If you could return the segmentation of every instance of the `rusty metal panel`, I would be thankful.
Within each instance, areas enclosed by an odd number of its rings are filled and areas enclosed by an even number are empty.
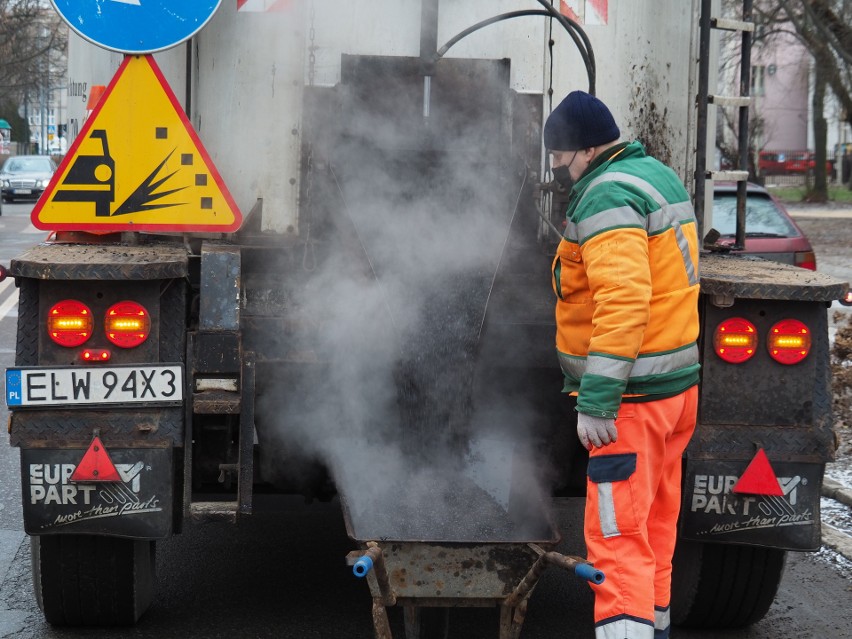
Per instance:
[[[26,448],[47,448],[87,446],[92,439],[94,430],[98,429],[105,443],[129,448],[140,447],[183,446],[183,408],[164,408],[159,409],[126,410],[107,409],[101,410],[49,410],[15,411],[10,415],[10,445]]]
[[[46,280],[146,280],[184,278],[188,273],[188,256],[182,244],[151,244],[139,246],[105,245],[72,245],[43,243],[26,251],[11,262],[10,273],[16,277],[25,277]]]
[[[235,415],[241,413],[241,397],[239,393],[220,390],[209,390],[201,392],[194,393],[192,397],[192,404],[194,413],[199,414],[228,414]]]
[[[241,278],[240,247],[231,245],[217,245],[205,242],[201,249],[200,305],[199,326],[201,330],[224,331],[239,331],[240,314],[239,310]]]
[[[488,543],[484,544],[443,544],[427,542],[388,542],[381,544],[392,592],[401,599],[493,599],[506,597],[523,578],[538,558],[537,553],[527,544]],[[375,579],[368,579],[373,597],[383,596]]]
[[[813,428],[766,426],[716,425],[699,422],[688,449],[688,457],[698,459],[737,459],[762,447],[774,458],[788,461],[818,463],[833,461],[835,453],[834,435],[830,423],[825,423]],[[751,407],[744,407],[744,413]]]
[[[196,350],[194,368],[194,372],[207,373],[239,373],[241,366],[240,335],[235,332],[199,332],[196,337]]]
[[[846,283],[824,274],[750,256],[736,255],[702,254],[700,261],[701,283],[701,290],[704,294],[730,299],[740,298],[830,302],[842,298],[848,288]]]

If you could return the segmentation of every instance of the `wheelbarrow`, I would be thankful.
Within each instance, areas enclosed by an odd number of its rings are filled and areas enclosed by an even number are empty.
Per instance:
[[[478,539],[470,538],[470,528],[455,537],[435,538],[426,527],[416,530],[403,526],[408,535],[401,535],[384,521],[378,526],[373,526],[376,517],[362,513],[355,518],[344,493],[341,500],[347,533],[361,549],[350,552],[346,559],[356,577],[366,578],[372,597],[372,616],[376,639],[393,639],[386,609],[393,606],[402,606],[406,639],[446,639],[449,632],[449,609],[455,607],[499,607],[499,639],[518,639],[522,628],[530,595],[549,564],[570,570],[582,578],[597,584],[604,582],[604,574],[579,557],[568,556],[552,551],[561,538],[543,503],[532,510],[527,503],[523,510],[524,527],[490,526],[485,537]],[[465,480],[461,477],[454,482],[461,486]],[[508,509],[505,516],[512,519]]]

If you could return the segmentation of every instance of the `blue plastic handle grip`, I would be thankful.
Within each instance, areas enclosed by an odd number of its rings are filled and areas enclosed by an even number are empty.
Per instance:
[[[591,565],[583,563],[578,563],[575,568],[575,574],[579,577],[599,585],[605,581],[605,576],[603,572],[596,569]]]
[[[365,555],[355,562],[353,566],[353,573],[356,577],[361,578],[365,577],[370,570],[371,570],[373,566],[373,562],[370,557]]]

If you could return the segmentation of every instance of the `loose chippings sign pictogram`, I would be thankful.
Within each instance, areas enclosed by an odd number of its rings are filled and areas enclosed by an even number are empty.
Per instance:
[[[102,98],[86,122],[32,213],[32,224],[42,230],[135,231],[167,231],[230,232],[238,229],[242,221],[239,210],[187,117],[151,56],[128,56],[124,60]]]

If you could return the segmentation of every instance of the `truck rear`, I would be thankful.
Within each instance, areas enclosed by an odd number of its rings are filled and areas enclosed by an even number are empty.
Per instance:
[[[69,170],[60,170],[46,198],[62,218],[56,236],[14,259],[10,267],[20,291],[16,364],[7,374],[11,444],[21,449],[24,522],[32,541],[35,593],[48,621],[58,625],[123,624],[136,622],[153,596],[155,543],[180,532],[186,522],[247,517],[258,491],[327,500],[340,494],[377,542],[406,512],[414,539],[539,541],[541,532],[524,530],[524,522],[555,494],[580,495],[585,487],[585,451],[575,442],[571,400],[560,395],[548,270],[562,227],[565,196],[551,178],[540,129],[555,99],[574,89],[594,90],[612,108],[626,138],[637,138],[693,186],[696,148],[697,17],[690,3],[575,2],[557,11],[548,2],[424,3],[225,3],[189,43],[155,55],[153,64],[197,133],[196,151],[169,153],[175,129],[151,121],[153,153],[121,151],[120,140],[138,121],[97,128],[115,91],[113,73],[150,58],[123,58],[73,36],[69,48],[69,82],[90,87],[109,85],[101,106],[69,105],[69,130],[78,136],[65,165],[89,163],[90,173],[73,197],[58,195]],[[713,255],[702,283],[703,380],[699,429],[686,460],[682,538],[674,571],[684,596],[673,608],[683,623],[738,626],[760,619],[775,596],[786,551],[819,547],[819,489],[824,463],[832,457],[825,302],[841,297],[842,285],[815,274]],[[805,326],[811,347],[798,361],[780,361],[766,345],[777,327]],[[186,192],[217,184],[242,213],[218,228],[219,204],[186,204]],[[153,205],[205,223],[139,233],[132,224]],[[719,327],[734,318],[733,343],[754,337],[749,357],[733,363],[720,355]],[[768,456],[773,482],[737,492],[737,484],[758,453]],[[727,582],[750,584],[746,604],[730,602]],[[460,481],[477,497],[461,504],[452,500]],[[126,208],[145,184],[145,207]]]

